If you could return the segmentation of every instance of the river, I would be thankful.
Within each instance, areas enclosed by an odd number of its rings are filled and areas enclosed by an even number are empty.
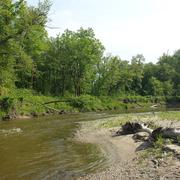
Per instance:
[[[108,114],[86,113],[81,114],[76,114],[56,116],[51,116],[35,119],[17,120],[6,122],[0,122],[0,180],[31,179],[35,180],[38,179],[71,179],[84,174],[96,171],[102,168],[106,165],[106,159],[97,146],[92,144],[80,143],[73,138],[75,133],[79,127],[79,122],[100,119],[106,117],[113,116]]]

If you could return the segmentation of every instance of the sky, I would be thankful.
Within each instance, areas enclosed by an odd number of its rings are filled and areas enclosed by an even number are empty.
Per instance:
[[[49,13],[49,19],[48,26],[53,27],[57,27],[52,29],[48,28],[47,29],[49,36],[55,37],[58,33],[62,34],[65,29],[67,29],[75,31],[81,27],[85,28],[92,27],[97,37],[106,48],[106,54],[118,55],[123,60],[131,60],[132,56],[139,54],[143,54],[147,62],[157,62],[159,57],[164,53],[173,54],[175,50],[180,49],[180,9],[179,11],[180,4],[180,0],[51,0],[53,4]],[[27,0],[29,5],[36,5],[40,0]]]

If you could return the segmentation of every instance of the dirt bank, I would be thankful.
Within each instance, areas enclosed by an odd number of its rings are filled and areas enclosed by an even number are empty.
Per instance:
[[[97,173],[84,176],[78,179],[107,180],[114,180],[119,179],[117,180],[136,179],[154,179],[180,179],[180,161],[176,158],[172,156],[168,157],[165,154],[163,158],[156,159],[152,156],[144,158],[143,157],[144,152],[143,149],[146,148],[147,143],[136,142],[132,139],[132,135],[120,136],[112,137],[112,133],[119,128],[101,128],[98,126],[99,122],[97,120],[92,122],[84,122],[81,124],[81,128],[76,135],[76,139],[82,142],[87,142],[97,144],[102,150],[102,151],[106,156],[108,160],[109,168]],[[161,123],[166,124],[164,121]]]

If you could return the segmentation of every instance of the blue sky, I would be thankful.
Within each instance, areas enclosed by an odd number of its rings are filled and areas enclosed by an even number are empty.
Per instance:
[[[86,28],[91,26],[94,30],[97,38],[100,39],[103,44],[106,48],[106,53],[109,53],[120,56],[124,60],[130,60],[132,56],[140,53],[144,55],[146,59],[146,62],[157,62],[158,57],[162,55],[163,52],[169,52],[171,55],[175,50],[180,49],[180,25],[179,21],[180,17],[180,0],[52,0],[53,5],[49,14],[50,21],[47,26],[56,27],[60,27],[57,29],[47,29],[50,36],[56,36],[56,34],[63,33],[64,29],[76,30],[82,27]],[[39,0],[27,0],[28,4],[37,5]]]

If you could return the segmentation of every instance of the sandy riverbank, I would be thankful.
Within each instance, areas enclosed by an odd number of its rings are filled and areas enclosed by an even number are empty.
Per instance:
[[[108,160],[109,167],[104,170],[103,171],[81,177],[78,179],[107,180],[114,180],[119,179],[117,180],[136,179],[147,179],[176,179],[180,179],[180,161],[176,157],[163,155],[165,156],[162,158],[156,159],[152,156],[147,157],[143,158],[144,149],[146,144],[143,144],[143,142],[136,142],[132,139],[132,135],[120,136],[113,137],[112,134],[120,127],[110,128],[103,128],[99,126],[100,121],[93,121],[89,122],[83,122],[81,125],[81,129],[77,132],[76,137],[77,141],[92,143],[97,144],[101,148],[103,153],[104,153]],[[156,123],[165,125],[170,123],[169,121],[165,121],[161,122],[156,119]],[[114,118],[109,118],[109,121],[117,121],[118,116]],[[108,118],[103,121],[108,122]]]

